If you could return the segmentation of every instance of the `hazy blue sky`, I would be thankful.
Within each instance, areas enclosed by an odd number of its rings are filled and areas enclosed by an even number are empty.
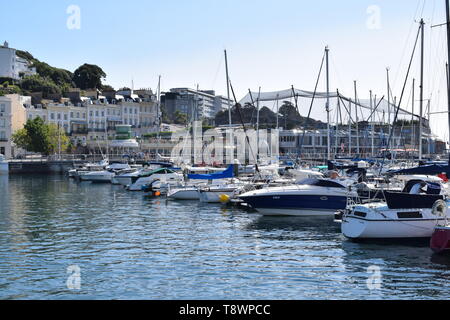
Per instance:
[[[332,91],[338,88],[346,95],[353,95],[353,80],[357,80],[360,97],[367,96],[370,88],[381,97],[386,91],[386,67],[390,67],[394,94],[399,96],[418,24],[414,21],[424,17],[426,23],[425,98],[432,97],[432,111],[446,109],[445,84],[446,41],[444,28],[429,28],[432,24],[445,22],[444,0],[314,0],[225,0],[119,1],[109,0],[9,1],[1,0],[4,13],[0,23],[0,41],[7,40],[12,47],[29,51],[38,58],[52,65],[72,70],[84,63],[99,64],[107,74],[107,83],[115,87],[130,86],[132,78],[136,87],[156,87],[158,74],[162,74],[162,90],[183,86],[195,87],[198,83],[201,89],[214,89],[220,94],[226,94],[223,49],[228,49],[230,76],[239,98],[243,97],[249,88],[256,91],[260,85],[263,91],[286,89],[293,85],[299,89],[313,90],[324,47],[329,44],[331,59],[330,71]],[[67,28],[67,7],[77,5],[81,11],[81,29]],[[434,131],[443,137],[447,135],[445,114],[432,119]],[[418,59],[415,59],[412,75],[418,79]],[[325,83],[322,79],[320,90],[325,91]],[[324,112],[316,110],[317,117]],[[408,87],[405,105],[410,91]]]

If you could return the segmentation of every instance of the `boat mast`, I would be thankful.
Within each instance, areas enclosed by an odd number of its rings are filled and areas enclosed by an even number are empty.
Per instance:
[[[360,155],[360,151],[359,134],[359,126],[358,122],[359,122],[358,116],[358,112],[357,95],[357,82],[355,79],[354,84],[355,102],[356,127],[356,140],[357,152],[358,158]]]
[[[233,126],[232,125],[231,106],[230,101],[231,103],[230,96],[230,85],[229,76],[228,65],[227,52],[228,51],[224,50],[225,62],[226,73],[227,91],[227,101],[228,109],[229,123],[229,127]]]
[[[258,95],[257,100],[257,121],[256,126],[257,144],[257,149],[256,151],[257,159],[259,162],[259,121],[260,107],[260,103],[261,87],[259,87]]]
[[[448,103],[448,113],[449,131],[450,129],[450,87],[448,81],[449,71],[450,55],[450,1],[446,0],[446,14],[447,34],[447,44],[448,52],[447,71],[447,83]],[[450,138],[450,133],[449,135],[449,140]]]
[[[327,121],[327,159],[331,161],[331,143],[330,122],[330,102],[329,81],[329,49],[327,45],[325,49],[326,57],[326,81],[327,99],[326,103]]]
[[[351,115],[351,110],[352,102],[350,98],[349,101],[349,108],[348,113],[349,117],[348,124],[348,133],[349,153],[349,157],[351,157],[352,145],[352,132]]]
[[[335,136],[335,154],[339,153],[338,152],[339,133],[339,120],[340,106],[340,102],[339,95],[337,95],[337,102],[336,119]]]
[[[412,115],[411,119],[412,133],[412,140],[411,138],[412,144],[413,154],[414,156],[414,151],[416,146],[415,127],[414,120],[414,116],[415,98],[415,78],[413,79],[412,90]]]
[[[391,131],[391,121],[390,123],[391,116],[391,112],[390,93],[390,87],[389,68],[386,68],[387,74],[387,93],[388,111],[388,134],[390,137]],[[388,144],[386,147],[386,149],[387,151],[390,147]]]
[[[423,81],[424,57],[424,24],[425,24],[423,19],[422,18],[420,22],[421,32],[421,56],[420,77],[420,105],[419,110],[420,108],[419,129],[419,160],[422,160],[423,156],[422,149],[422,141],[423,127],[422,129],[423,123],[423,85],[424,85]]]
[[[373,113],[373,103],[372,90],[370,90],[370,108],[371,116],[369,121],[371,122],[371,155],[373,158],[374,154],[374,130]]]

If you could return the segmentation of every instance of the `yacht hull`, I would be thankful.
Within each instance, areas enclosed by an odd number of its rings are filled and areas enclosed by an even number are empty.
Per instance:
[[[359,217],[351,217],[347,216],[343,218],[341,226],[342,233],[349,239],[395,239],[418,238],[430,238],[437,223],[446,219],[401,219],[370,220]]]
[[[172,190],[168,193],[167,198],[175,200],[198,200],[200,199],[198,190],[196,189],[174,189],[176,190]]]
[[[345,209],[347,205],[347,196],[319,195],[310,194],[304,195],[290,195],[276,194],[268,196],[240,196],[241,199],[263,215],[275,215],[298,216],[333,216],[336,211]]]

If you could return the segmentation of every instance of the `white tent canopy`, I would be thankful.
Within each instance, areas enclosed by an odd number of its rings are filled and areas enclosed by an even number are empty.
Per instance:
[[[265,105],[273,110],[274,108],[269,102],[273,102],[274,106],[278,100],[280,106],[283,101],[290,101],[295,104],[294,96],[299,106],[300,113],[305,116],[309,109],[311,102],[314,96],[314,101],[312,109],[312,117],[319,111],[323,114],[327,97],[327,93],[321,92],[314,93],[310,91],[295,89],[289,89],[273,92],[250,92],[238,102],[242,105],[253,102],[256,105],[259,100],[261,106]],[[380,102],[380,97],[378,97],[376,103],[373,103],[373,109],[370,106],[370,99],[358,99],[357,103],[359,115],[357,120],[369,120],[372,110],[378,106],[374,112],[379,118],[381,113],[385,113],[387,121],[389,112],[393,121],[397,107],[391,101],[390,105],[385,98]],[[338,102],[339,101],[342,117],[348,114],[349,104],[351,104],[352,112],[352,119],[355,120],[355,100],[347,97],[339,93],[339,98],[337,92],[330,92],[330,111],[337,110]],[[399,116],[413,116],[411,112],[400,107]],[[414,114],[415,119],[420,117]],[[377,116],[373,117],[376,121]],[[262,102],[266,102],[264,105]]]

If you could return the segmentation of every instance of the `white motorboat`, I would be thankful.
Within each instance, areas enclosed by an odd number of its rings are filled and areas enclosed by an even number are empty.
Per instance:
[[[0,154],[0,174],[7,174],[9,171],[9,164],[7,160],[6,162],[4,155]]]
[[[161,184],[168,185],[172,185],[174,186],[179,185],[184,181],[184,176],[178,173],[174,170],[169,168],[160,168],[149,172],[142,173],[137,176],[131,178],[131,184],[127,186],[127,190],[132,191],[142,191],[144,187],[151,185],[154,181],[159,180]]]
[[[441,186],[433,182],[427,182],[428,189],[426,194],[416,194],[411,191],[418,182],[418,180],[408,182],[403,192],[384,191],[385,202],[364,204],[351,206],[343,216],[341,227],[342,232],[347,238],[354,239],[387,239],[410,238],[429,238],[432,236],[435,226],[440,223],[444,223],[450,216],[448,208],[449,204],[442,192]]]
[[[69,177],[74,178],[80,178],[80,176],[89,172],[96,171],[101,171],[105,169],[105,167],[109,165],[109,161],[108,159],[104,159],[97,163],[88,163],[79,167],[68,170],[68,173]]]
[[[79,178],[80,176],[81,181],[89,181],[99,183],[111,183],[113,178],[116,174],[116,172],[123,170],[129,170],[131,167],[127,164],[118,163],[114,163],[106,167],[105,170],[99,171],[93,171],[80,174]]]
[[[223,199],[233,199],[245,185],[245,184],[241,183],[238,181],[232,181],[221,183],[223,184],[209,185],[198,189],[199,198],[200,202],[207,203],[220,203],[224,201]]]
[[[124,186],[128,186],[132,184],[134,179],[139,178],[137,177],[143,176],[157,169],[164,167],[169,167],[170,163],[154,162],[148,162],[143,167],[139,168],[131,168],[128,170],[124,170],[116,173],[116,174],[112,180],[112,184],[119,184]]]
[[[349,190],[349,186],[355,182],[351,180],[325,179],[306,179],[297,184],[288,186],[274,187],[251,191],[240,195],[239,198],[256,210],[264,215],[301,216],[333,216],[336,211],[346,209],[348,198],[358,197],[356,191]]]
[[[198,189],[198,187],[194,186],[182,186],[184,187],[179,187],[171,189],[168,191],[167,196],[168,199],[177,200],[200,200]]]

